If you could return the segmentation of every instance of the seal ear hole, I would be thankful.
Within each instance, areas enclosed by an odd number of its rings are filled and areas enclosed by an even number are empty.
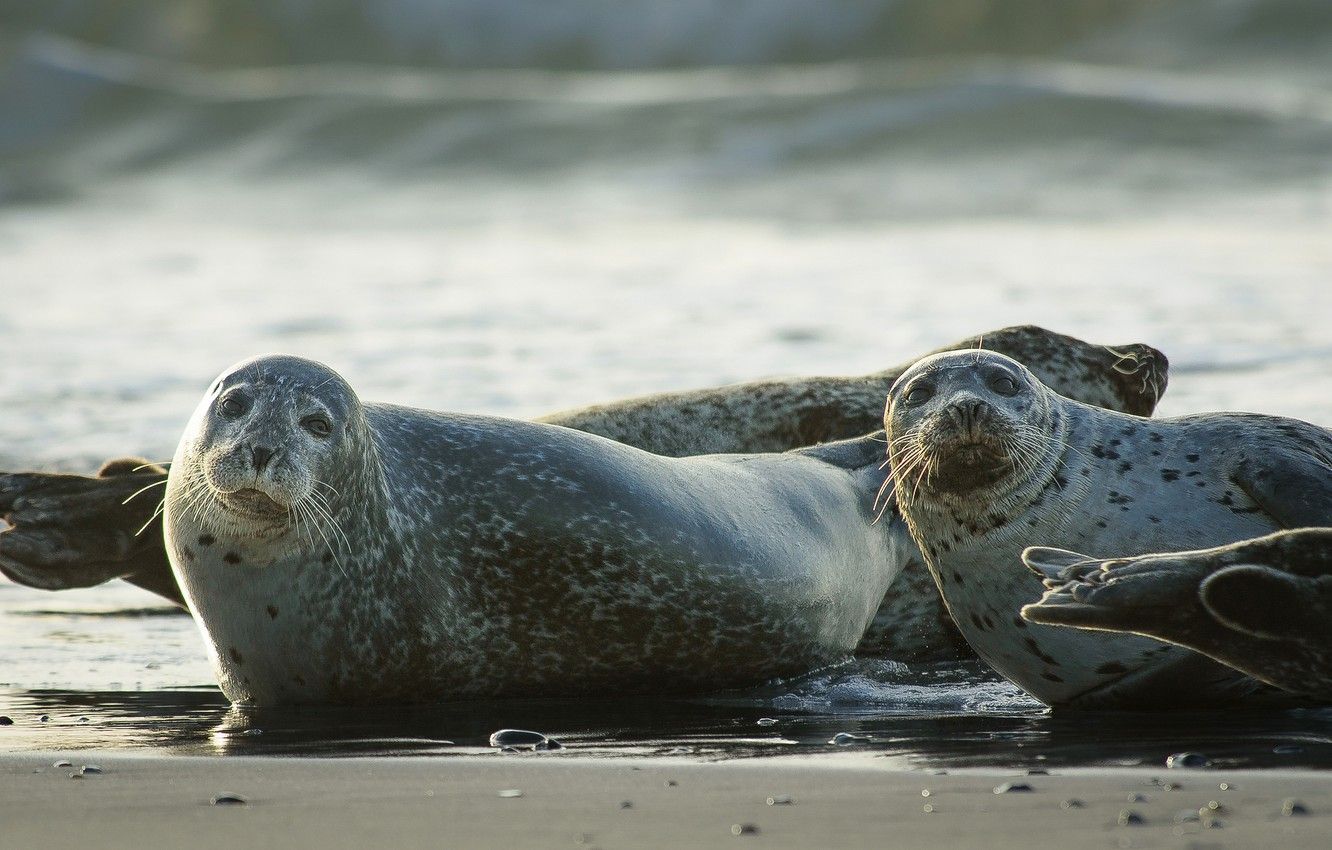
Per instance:
[[[332,432],[332,426],[328,418],[321,414],[313,414],[302,419],[301,424],[303,428],[316,437],[323,439],[329,437]]]
[[[250,409],[250,400],[241,393],[233,393],[224,397],[218,402],[217,411],[220,416],[227,419],[235,419],[245,414]]]

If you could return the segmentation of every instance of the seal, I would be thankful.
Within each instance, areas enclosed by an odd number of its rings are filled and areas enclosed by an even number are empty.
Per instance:
[[[136,458],[109,462],[95,478],[37,473],[0,474],[0,510],[15,527],[0,534],[0,571],[19,583],[46,589],[85,587],[120,577],[184,606],[162,543],[161,520],[154,514],[166,469]],[[710,389],[659,394],[551,414],[537,420],[600,435],[653,453],[679,457],[699,454],[776,452],[860,436],[879,428],[883,399],[910,362],[868,375],[756,381]],[[1004,328],[962,340],[944,349],[986,347],[1030,362],[1043,382],[1071,398],[1132,413],[1150,414],[1166,386],[1168,363],[1163,353],[1141,343],[1107,347],[1030,325]],[[934,661],[973,656],[949,618],[919,557],[913,557],[879,609],[858,650],[858,654],[912,661]]]
[[[186,428],[170,468],[165,501],[164,537],[176,580],[204,636],[219,684],[228,698],[241,704],[429,702],[482,697],[697,691],[756,683],[849,658],[906,555],[891,522],[873,525],[870,495],[884,482],[877,442],[868,438],[787,454],[667,458],[563,427],[501,418],[440,413],[362,402],[339,374],[318,363],[289,356],[263,356],[226,370],[205,395]]]
[[[1229,543],[1332,516],[1332,437],[1326,430],[1295,420],[1247,414],[1215,414],[1155,421],[1088,406],[1056,395],[1016,360],[991,352],[962,351],[928,357],[911,367],[891,389],[885,420],[895,492],[901,511],[954,620],[973,649],[997,671],[1048,705],[1155,707],[1168,704],[1209,704],[1250,694],[1256,684],[1190,651],[1142,637],[1097,635],[1027,623],[1018,612],[1042,587],[1021,563],[1020,553],[1030,544],[1054,543],[1087,552],[1165,551]]]
[[[1034,547],[1022,553],[1024,562],[1043,579],[1047,589],[1040,601],[1022,608],[1022,616],[1030,622],[1143,635],[1191,649],[1289,693],[1326,702],[1332,699],[1332,528],[1312,528],[1283,532],[1210,549],[1104,560],[1093,559],[1064,550]]]

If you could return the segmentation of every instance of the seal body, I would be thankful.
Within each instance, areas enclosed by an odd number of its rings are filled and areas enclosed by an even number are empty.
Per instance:
[[[241,703],[429,701],[479,697],[704,690],[792,674],[848,658],[906,556],[903,531],[871,523],[871,496],[883,479],[876,442],[869,439],[791,454],[665,458],[567,428],[506,419],[445,414],[359,402],[353,390],[326,366],[290,357],[261,357],[225,372],[199,405],[173,460],[167,487],[165,537],[176,578],[208,644],[219,682],[228,698]]]
[[[1049,705],[1145,707],[1172,703],[1208,703],[1249,692],[1246,680],[1186,650],[1141,637],[1096,635],[1026,623],[1018,612],[1042,587],[1022,565],[1020,554],[1030,544],[1054,543],[1090,553],[1150,552],[1220,544],[1262,535],[1332,508],[1327,482],[1332,481],[1332,436],[1313,425],[1271,417],[1230,413],[1153,421],[1084,405],[1055,395],[1017,361],[989,352],[953,352],[917,362],[893,387],[885,419],[898,503],[954,620],[974,650],[999,672]]]
[[[1310,528],[1283,532],[1210,549],[1101,560],[1058,549],[1032,548],[1023,553],[1024,562],[1045,580],[1047,590],[1039,603],[1023,607],[1023,616],[1031,622],[1145,635],[1191,649],[1291,694],[1326,701],[1332,700],[1332,528]]]

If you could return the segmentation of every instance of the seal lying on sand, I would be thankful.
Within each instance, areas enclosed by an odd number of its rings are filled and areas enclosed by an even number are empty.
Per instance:
[[[284,355],[242,361],[221,376],[198,405],[171,464],[163,529],[174,573],[205,638],[219,683],[231,701],[250,704],[442,700],[479,697],[707,690],[797,673],[849,657],[905,558],[903,535],[873,524],[868,494],[883,483],[878,443],[868,438],[794,453],[666,458],[570,429],[537,423],[363,403],[338,374],[318,363]]]
[[[0,535],[0,571],[19,583],[45,589],[88,587],[119,577],[183,605],[162,544],[161,524],[154,512],[167,471],[136,458],[108,462],[97,477],[27,473],[0,475],[0,510],[16,528]],[[778,451],[866,434],[880,427],[880,412],[889,388],[909,364],[866,376],[758,381],[705,390],[661,394],[553,414],[538,420],[604,436],[654,453],[672,456]],[[948,348],[986,347],[1029,361],[1043,381],[1063,394],[1084,402],[1149,415],[1166,387],[1167,360],[1161,353],[1141,343],[1108,348],[1032,326],[1008,327],[964,340]],[[933,583],[917,556],[895,584],[862,641],[859,653],[908,660],[930,660],[971,655],[943,608]]]
[[[1026,623],[1018,613],[1041,586],[1021,563],[1020,553],[1031,543],[1056,542],[1084,551],[1166,551],[1200,543],[1219,545],[1332,516],[1332,433],[1302,422],[1258,415],[1220,414],[1152,421],[1084,405],[1058,396],[1015,360],[992,352],[962,351],[928,357],[911,367],[892,388],[886,418],[890,458],[899,507],[959,628],[975,651],[996,670],[1044,702],[1054,705],[1157,707],[1172,703],[1208,704],[1249,693],[1257,685],[1187,650],[1140,637],[1096,635]]]
[[[1091,559],[1063,550],[1033,547],[1022,554],[1026,564],[1044,578],[1047,589],[1040,602],[1022,608],[1022,616],[1031,622],[1146,635],[1197,651],[1289,693],[1332,701],[1332,527],[1288,531],[1211,549],[1108,560]]]

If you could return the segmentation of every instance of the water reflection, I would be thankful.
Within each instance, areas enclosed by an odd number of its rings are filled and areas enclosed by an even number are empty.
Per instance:
[[[978,675],[968,667],[909,671],[894,665],[878,673],[883,691],[913,681],[899,706],[827,700],[828,693],[866,687],[876,672],[861,667],[752,692],[693,699],[517,700],[422,706],[253,708],[232,706],[213,688],[134,692],[0,691],[0,709],[16,721],[2,733],[8,748],[17,750],[142,749],[180,754],[316,756],[462,755],[489,752],[488,735],[500,728],[532,729],[554,736],[565,746],[558,752],[504,757],[678,756],[713,760],[797,755],[886,759],[885,766],[921,769],[991,767],[1029,769],[1164,764],[1167,755],[1186,750],[1205,753],[1217,767],[1332,768],[1332,710],[1236,711],[1201,713],[1052,713],[1027,702],[996,703],[1003,686],[981,679],[968,688],[957,685]],[[839,746],[828,743],[842,731],[868,737],[870,742]],[[988,689],[991,708],[977,708],[969,693]],[[923,705],[919,695],[934,691]]]

